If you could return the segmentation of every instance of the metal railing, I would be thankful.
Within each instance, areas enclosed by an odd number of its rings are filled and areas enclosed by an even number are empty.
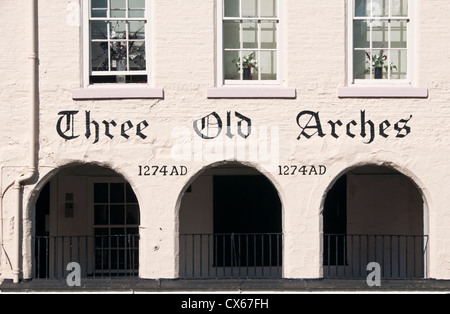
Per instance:
[[[34,244],[34,278],[65,278],[67,274],[66,266],[70,263],[75,262],[80,265],[82,277],[124,277],[137,276],[139,267],[138,265],[139,257],[139,235],[94,235],[90,236],[37,236],[33,238]]]
[[[424,235],[380,235],[358,234],[324,234],[324,256],[323,260],[324,274],[324,278],[366,278],[368,273],[367,268],[368,264],[374,262],[378,263],[381,267],[381,277],[384,279],[421,279],[426,277],[426,261],[428,241],[428,236]]]
[[[251,233],[247,234],[239,233],[234,233],[230,234],[180,234],[180,278],[185,279],[219,279],[252,278],[256,279],[269,278],[281,278],[282,254],[282,241],[283,237],[281,233]]]

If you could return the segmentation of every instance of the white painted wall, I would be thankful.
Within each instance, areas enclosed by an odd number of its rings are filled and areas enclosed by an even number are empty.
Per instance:
[[[431,278],[450,279],[450,215],[448,208],[450,186],[448,157],[450,153],[448,125],[450,114],[448,103],[450,75],[444,63],[450,58],[450,42],[441,39],[449,30],[448,17],[450,2],[443,0],[418,1],[416,68],[417,87],[428,88],[429,97],[425,99],[337,98],[337,90],[346,84],[346,17],[345,1],[337,0],[321,2],[302,0],[286,0],[284,12],[286,20],[285,45],[286,86],[297,89],[296,99],[210,99],[206,97],[207,89],[215,86],[215,5],[213,0],[173,1],[153,0],[153,37],[152,80],[154,87],[164,89],[164,99],[142,99],[73,101],[72,90],[82,87],[81,27],[67,21],[75,12],[67,10],[68,2],[39,0],[39,177],[35,186],[40,185],[46,174],[68,164],[94,162],[113,169],[130,182],[138,197],[141,209],[141,261],[140,276],[144,278],[176,278],[177,272],[179,194],[192,177],[211,163],[242,158],[221,155],[202,159],[198,146],[188,154],[188,160],[175,158],[171,150],[178,142],[172,131],[182,126],[193,141],[197,138],[192,127],[193,121],[216,111],[225,121],[227,112],[238,112],[251,118],[254,127],[276,127],[279,132],[278,165],[326,165],[327,173],[323,176],[280,176],[277,169],[269,169],[266,162],[254,159],[248,164],[265,173],[278,189],[283,205],[284,255],[284,277],[289,278],[321,278],[321,213],[324,196],[334,180],[349,168],[367,163],[390,166],[404,173],[418,186],[425,201],[426,228],[430,237],[428,273]],[[30,36],[28,28],[28,7],[26,2],[8,2],[3,4],[1,18],[10,31],[4,33],[1,59],[2,79],[0,83],[0,155],[2,203],[2,252],[0,256],[2,278],[12,278],[8,258],[14,257],[13,229],[14,211],[17,201],[10,185],[26,168],[28,148],[28,56],[25,48]],[[114,139],[110,139],[101,132],[98,144],[85,137],[85,110],[103,127],[102,121],[114,119],[119,124],[129,120],[136,126],[141,120],[149,121],[145,140],[133,135],[127,140],[114,128]],[[28,269],[31,255],[28,242],[32,232],[32,215],[35,184],[24,188],[24,242],[22,246],[24,269]],[[326,137],[297,138],[301,131],[296,122],[297,115],[304,110],[319,112]],[[376,126],[386,120],[391,122],[388,139],[377,135],[372,144],[366,144],[359,134],[361,109]],[[77,139],[66,141],[56,134],[56,124],[62,110],[79,110],[75,118]],[[138,176],[138,165],[187,166],[187,176]],[[393,125],[401,119],[410,119],[411,133],[404,138],[397,138]],[[345,135],[345,125],[353,119],[357,124],[354,139]],[[328,120],[344,122],[338,130],[339,138],[332,137]],[[229,140],[226,136],[212,141],[196,141],[202,145]]]

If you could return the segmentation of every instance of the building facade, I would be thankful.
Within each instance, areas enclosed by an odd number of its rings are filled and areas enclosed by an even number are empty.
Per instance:
[[[3,3],[1,17],[10,30],[3,33],[1,68],[1,233],[0,270],[2,279],[60,278],[67,276],[71,262],[80,264],[82,276],[138,276],[145,279],[210,278],[366,278],[369,264],[377,262],[384,278],[425,278],[450,279],[450,192],[449,83],[450,42],[445,40],[450,3],[443,0],[331,0],[327,1],[285,0],[81,0],[69,1],[29,0]]]

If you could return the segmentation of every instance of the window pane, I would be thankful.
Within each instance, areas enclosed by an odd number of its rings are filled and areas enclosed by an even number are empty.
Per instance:
[[[95,183],[94,186],[94,203],[108,203],[108,184],[106,183]]]
[[[277,47],[277,23],[275,22],[262,22],[261,25],[261,48],[264,49],[276,49]]]
[[[225,0],[224,3],[224,16],[227,17],[240,17],[240,11],[239,4],[239,0]]]
[[[354,53],[353,67],[354,69],[354,78],[357,79],[365,79],[370,78],[370,66],[371,60],[370,62],[367,56],[368,55],[370,55],[370,51],[364,50],[355,50]]]
[[[261,17],[276,17],[277,15],[277,0],[261,0]]]
[[[126,208],[126,224],[131,225],[135,224],[139,224],[139,209],[138,205],[127,205]]]
[[[372,16],[376,17],[380,17],[389,16],[389,0],[372,0]]]
[[[277,55],[275,51],[262,51],[261,53],[259,70],[261,73],[261,80],[276,80],[277,78],[277,58],[276,60]]]
[[[372,28],[372,32],[373,48],[388,48],[389,46],[388,42],[389,40],[388,33],[389,29],[388,22],[386,21],[373,21]]]
[[[113,203],[124,203],[125,199],[124,183],[111,183],[110,186],[110,202]]]
[[[110,208],[110,224],[113,225],[124,225],[125,223],[125,210],[124,205],[111,205]]]
[[[106,42],[92,42],[91,45],[91,59],[92,71],[108,71],[109,64],[108,53],[107,46],[108,48],[108,43]]]
[[[141,9],[145,8],[145,0],[129,0],[129,7],[130,9],[137,8],[141,8]]]
[[[107,17],[107,0],[92,0],[91,3],[91,16],[94,17]]]
[[[258,79],[258,70],[259,66],[258,53],[255,51],[243,51],[243,55],[242,59],[243,61],[241,65],[243,69],[248,68],[246,69],[250,68],[250,72],[251,78],[249,79],[256,80]]]
[[[108,205],[95,205],[94,208],[94,224],[97,225],[107,225],[109,222]]]
[[[391,53],[391,60],[390,58],[391,64],[391,78],[394,79],[407,79],[407,51],[405,50],[392,50]],[[397,69],[394,68],[396,67]]]
[[[228,80],[238,80],[240,79],[240,75],[238,71],[237,60],[238,62],[239,56],[239,52],[237,51],[225,51],[224,54],[224,74],[225,72],[224,78]]]
[[[130,21],[129,24],[129,39],[145,39],[145,22],[143,21]]]
[[[126,37],[126,22],[124,21],[114,21],[110,23],[111,27],[110,32],[110,38],[113,39],[125,39]]]
[[[126,11],[126,0],[111,0],[111,4],[110,10],[111,8],[110,17],[114,18],[118,18],[125,17]]]
[[[108,23],[105,21],[91,21],[91,39],[107,39],[107,31]]]
[[[130,70],[135,71],[141,70],[146,70],[146,59],[145,46],[145,42],[141,41],[130,41],[129,44],[130,49],[129,50],[129,64]]]
[[[258,23],[254,22],[244,22],[243,25],[243,48],[258,48]]]
[[[258,15],[258,1],[256,0],[241,0],[242,2],[242,16],[245,17],[257,17]]]
[[[406,0],[392,0],[392,16],[401,16],[405,17],[408,16],[408,1]]]
[[[356,20],[355,19],[353,28],[354,36],[354,47],[357,48],[370,48],[370,28],[367,21],[363,20]]]
[[[110,53],[111,51],[111,70],[119,71],[123,71],[127,69],[126,62],[127,54],[126,43],[118,42],[111,42]],[[123,62],[116,62],[119,61],[125,61],[125,65]]]
[[[407,25],[406,21],[392,21],[391,24],[391,47],[394,48],[407,48]]]
[[[360,17],[370,16],[370,1],[372,0],[355,0],[355,16]]]
[[[240,48],[240,23],[237,21],[224,21],[224,48],[227,49],[236,49]]]

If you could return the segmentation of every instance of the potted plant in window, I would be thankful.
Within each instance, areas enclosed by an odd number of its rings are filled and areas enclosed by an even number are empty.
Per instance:
[[[242,68],[243,70],[243,79],[246,80],[251,80],[252,78],[251,73],[251,69],[254,68],[256,72],[257,70],[258,72],[257,62],[255,58],[255,52],[251,52],[248,56],[243,56],[242,61],[242,63],[240,58],[231,60],[236,66],[238,73]]]
[[[385,55],[383,50],[380,50],[379,54],[376,54],[371,57],[367,51],[366,54],[368,61],[366,62],[372,62],[372,68],[374,69],[374,73],[375,79],[382,79],[383,71],[383,69],[388,70],[388,66],[384,64],[387,59],[387,56]],[[391,73],[394,69],[397,70],[397,66],[396,66],[392,63],[391,62],[390,67]],[[370,73],[370,67],[365,70],[365,74]]]

